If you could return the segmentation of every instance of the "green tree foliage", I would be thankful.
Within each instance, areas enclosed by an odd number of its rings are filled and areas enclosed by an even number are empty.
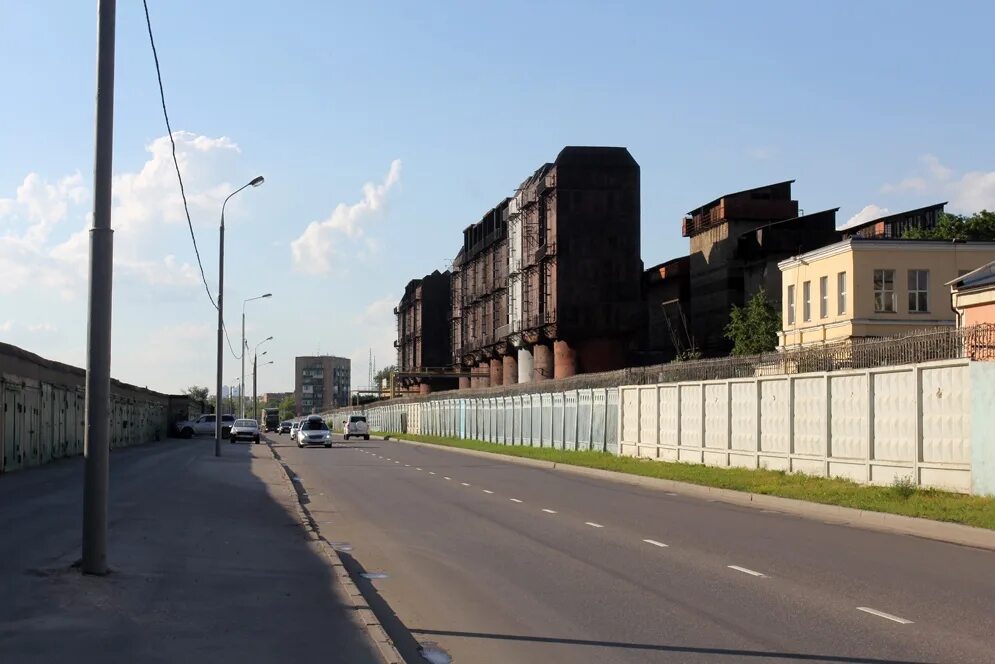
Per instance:
[[[184,393],[190,397],[198,401],[205,401],[208,399],[209,391],[209,387],[193,386],[187,387]]]
[[[991,241],[995,241],[995,213],[986,210],[982,210],[972,215],[961,215],[942,213],[936,227],[929,229],[913,228],[906,231],[903,235],[904,239],[936,240]]]
[[[279,403],[280,417],[283,420],[292,418],[296,416],[296,403],[294,395],[288,395]]]
[[[775,309],[764,290],[760,289],[750,299],[744,307],[733,305],[730,315],[730,320],[725,329],[725,336],[734,343],[732,355],[749,355],[772,351],[777,347],[778,333],[781,328],[780,315]]]
[[[379,384],[383,381],[389,381],[390,374],[397,371],[397,366],[391,365],[380,369],[374,376],[374,380],[375,384]]]

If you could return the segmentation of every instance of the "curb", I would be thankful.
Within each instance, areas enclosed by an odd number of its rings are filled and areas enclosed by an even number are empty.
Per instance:
[[[272,455],[272,460],[278,463],[284,471],[281,477],[286,487],[297,500],[293,502],[298,520],[308,539],[318,544],[325,556],[337,580],[343,587],[353,610],[355,610],[366,632],[367,636],[374,646],[384,664],[404,664],[404,660],[396,648],[346,569],[337,551],[320,533],[313,516],[301,501],[301,496],[290,478],[291,469],[281,458],[268,442],[267,447]]]
[[[767,509],[787,514],[870,530],[905,535],[987,550],[995,551],[995,531],[966,525],[881,512],[871,511],[768,495],[751,493],[606,470],[427,443],[389,437],[376,436],[386,441],[446,450],[480,458],[495,459],[522,465],[608,480],[619,483],[663,491],[679,492],[684,495],[743,506]]]

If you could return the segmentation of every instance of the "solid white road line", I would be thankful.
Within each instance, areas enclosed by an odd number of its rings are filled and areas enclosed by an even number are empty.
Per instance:
[[[485,493],[489,494],[493,494],[494,492],[490,490],[485,489],[481,490]]]
[[[651,539],[643,539],[642,541],[649,544],[659,547],[667,549],[668,545],[658,541]]]
[[[764,577],[767,575],[750,569],[735,565],[728,565],[728,568],[757,577]]]
[[[856,607],[858,610],[883,618],[902,624],[913,624],[913,621],[908,620],[900,617],[877,610],[869,607]]]
[[[586,525],[596,528],[603,528],[604,526],[600,524],[593,522],[585,522],[585,526]]]
[[[509,498],[510,501],[517,503],[521,503],[524,502],[516,498]]]
[[[542,511],[551,514],[555,514],[558,513],[554,510],[553,510],[546,508],[542,508]]]

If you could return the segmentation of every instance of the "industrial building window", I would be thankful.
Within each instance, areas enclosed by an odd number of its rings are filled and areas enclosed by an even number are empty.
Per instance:
[[[795,325],[795,286],[790,284],[787,288],[787,294],[786,298],[787,302],[787,321],[789,325]]]
[[[847,272],[839,272],[837,276],[838,298],[837,307],[838,311],[838,315],[842,315],[846,313],[847,305]]]
[[[824,318],[828,317],[828,277],[823,275],[820,279],[820,318]]]
[[[896,299],[894,287],[894,279],[895,271],[887,269],[876,269],[874,272],[874,301],[875,313],[887,312],[892,313],[896,311]]]
[[[929,274],[928,270],[908,270],[908,296],[909,312],[924,313],[929,312],[928,299],[928,280]]]
[[[811,320],[811,282],[806,280],[803,284],[803,321],[807,322]]]

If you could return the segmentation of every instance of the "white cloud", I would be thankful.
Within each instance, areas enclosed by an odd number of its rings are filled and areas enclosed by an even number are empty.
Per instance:
[[[312,222],[299,237],[291,242],[291,250],[295,268],[305,273],[320,274],[329,272],[332,266],[331,257],[339,252],[339,244],[346,243],[354,246],[364,234],[364,225],[381,210],[391,189],[400,179],[401,160],[395,159],[391,164],[383,183],[377,184],[368,181],[363,187],[363,198],[354,204],[339,203],[325,220]]]
[[[83,296],[87,274],[90,212],[85,205],[90,197],[79,172],[50,182],[34,172],[27,175],[12,198],[0,198],[0,275],[0,294],[39,286],[68,300]],[[138,170],[114,175],[112,213],[116,283],[137,283],[154,288],[193,289],[201,281],[185,226],[185,218],[168,136],[158,137],[144,148],[149,156]],[[215,225],[223,198],[234,189],[221,174],[239,171],[235,162],[241,150],[227,137],[214,138],[181,131],[173,133],[193,223]],[[180,247],[191,260],[185,261],[164,248]],[[65,225],[74,223],[77,230],[66,235]]]
[[[13,327],[13,323],[11,320],[7,320],[0,323],[0,332],[10,332]]]
[[[849,218],[845,224],[841,228],[846,228],[857,225],[887,215],[890,211],[886,208],[880,207],[874,204],[870,204],[861,209],[858,213]]]
[[[924,196],[928,195],[940,200],[949,200],[949,211],[970,214],[982,209],[995,210],[995,171],[973,171],[960,173],[946,166],[935,155],[927,154],[920,158],[921,172],[895,183],[887,183],[881,187],[881,192],[887,194],[905,192],[912,192]]]
[[[368,387],[368,368],[371,350],[377,370],[396,363],[397,352],[393,345],[396,335],[396,322],[393,310],[400,297],[388,296],[370,302],[361,312],[353,317],[351,328],[356,331],[356,336],[365,340],[364,345],[354,348],[349,354],[352,364],[352,386],[362,388]]]

